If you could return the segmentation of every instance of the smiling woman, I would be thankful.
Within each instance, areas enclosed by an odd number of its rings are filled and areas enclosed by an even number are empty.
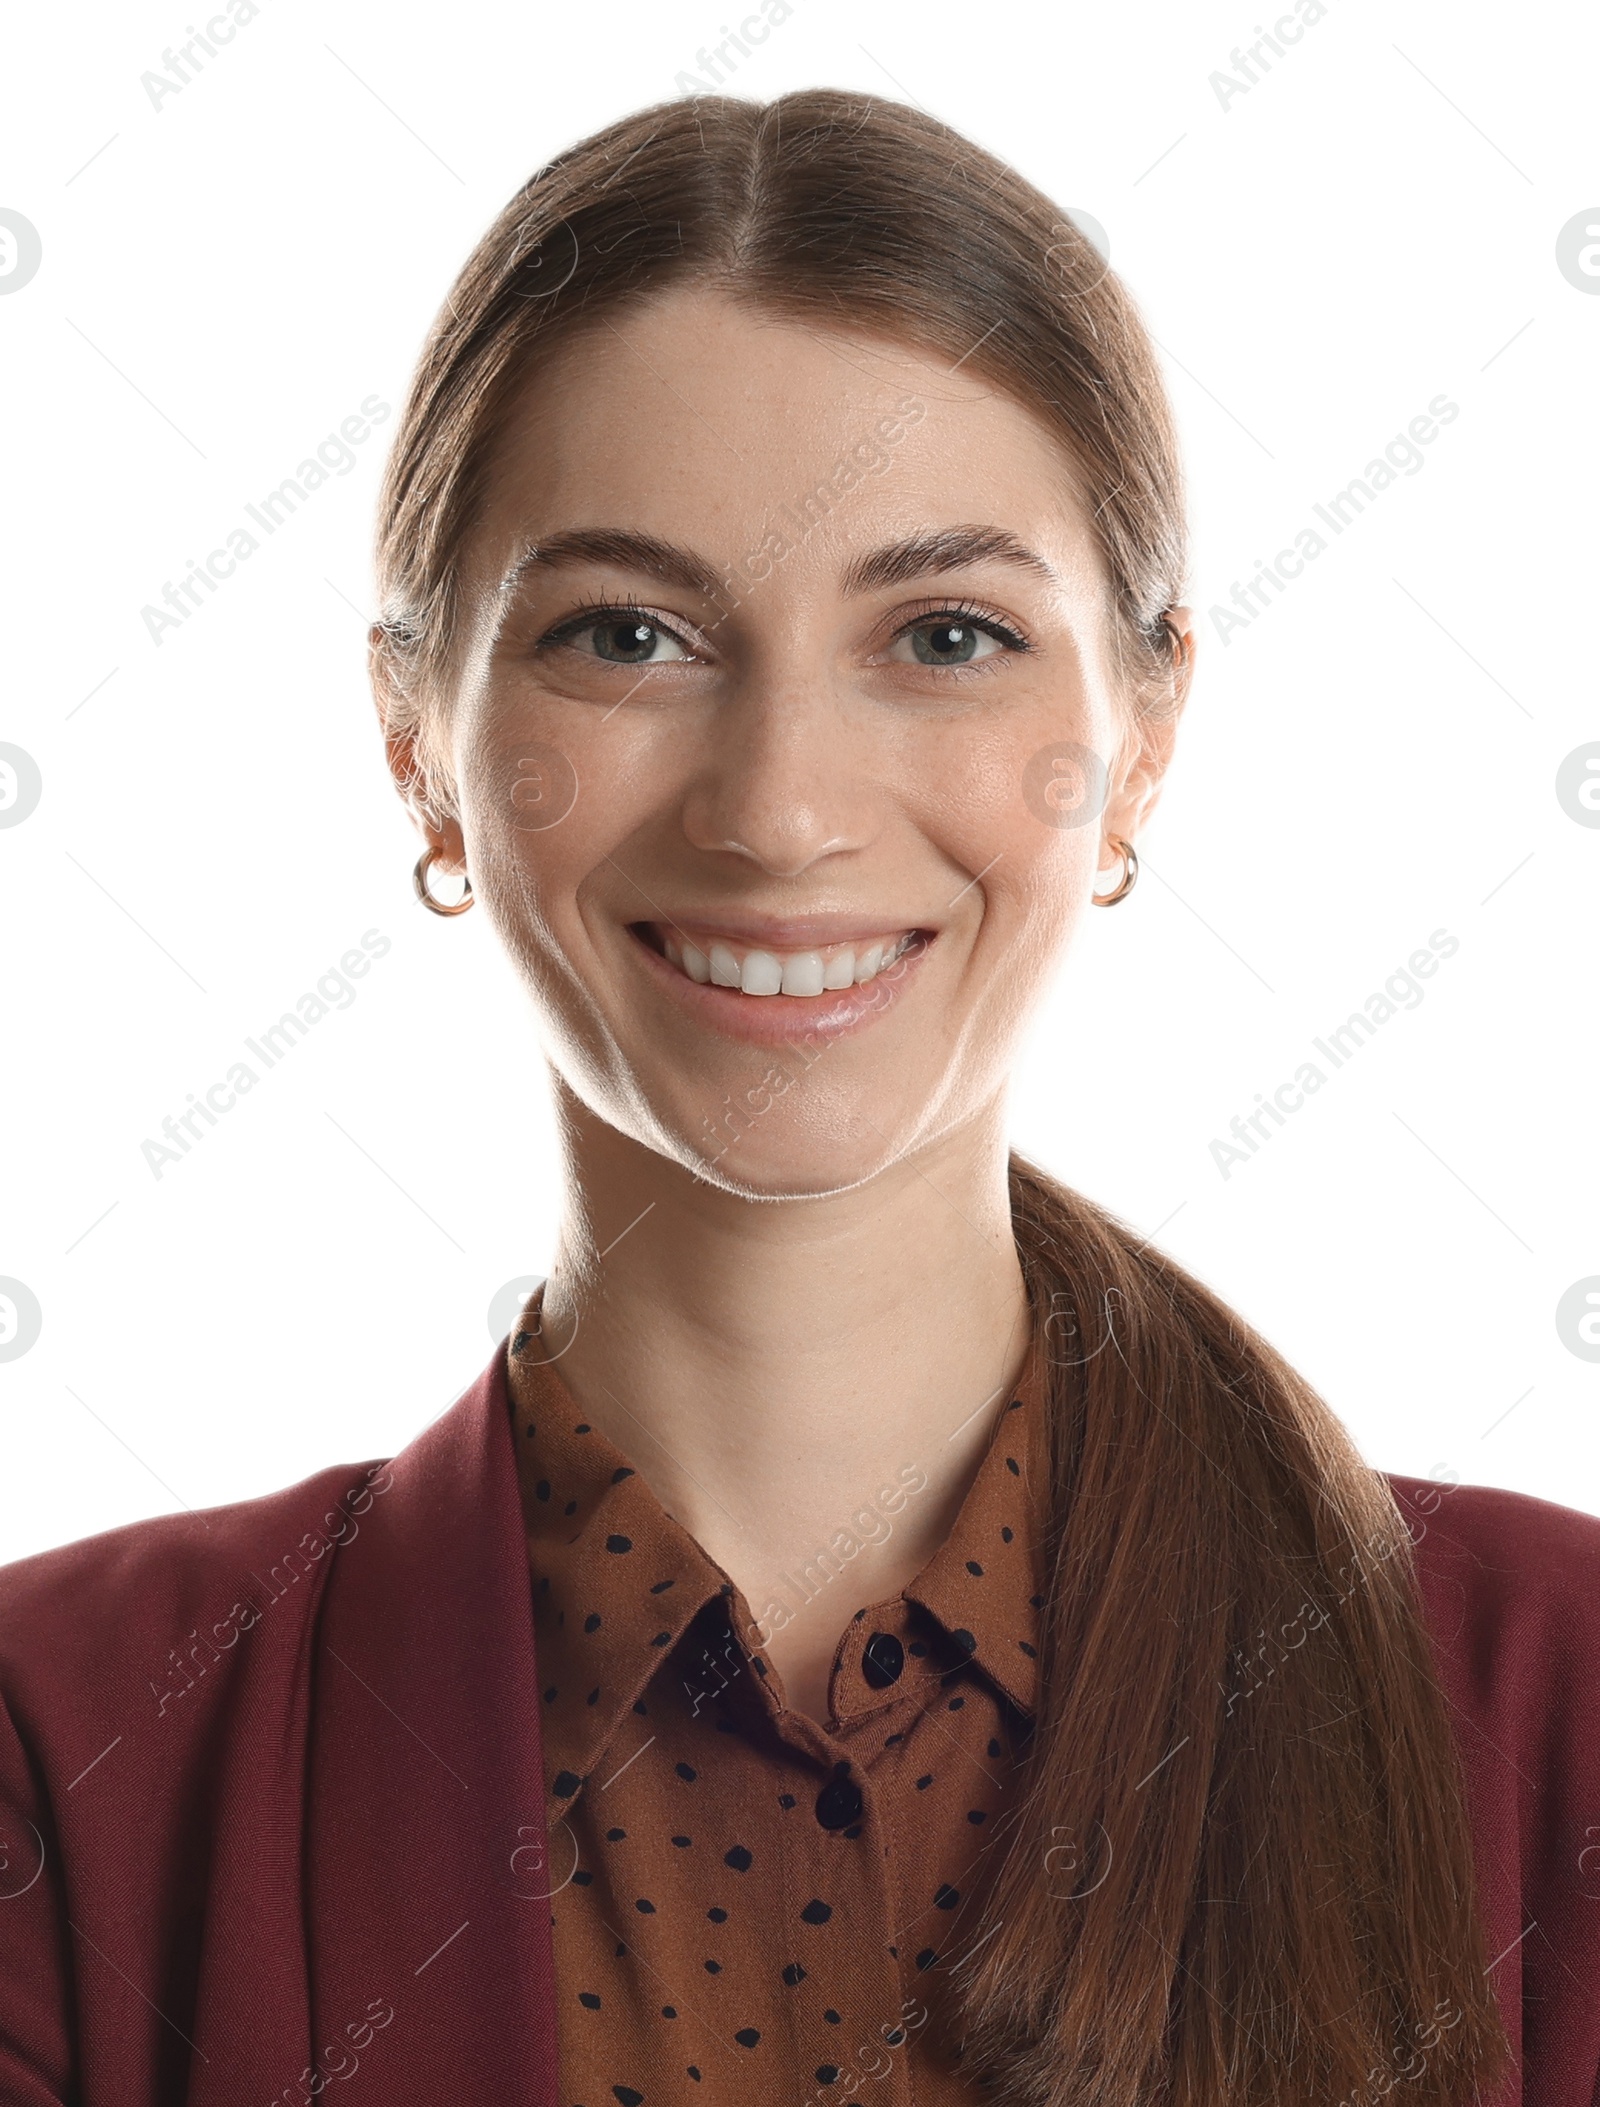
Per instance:
[[[539,1013],[567,1174],[553,1270],[473,1388],[392,1464],[342,1467],[266,1499],[76,1545],[0,1576],[8,1738],[0,1741],[0,2072],[23,2103],[308,2101],[345,2069],[350,2016],[385,2008],[383,2100],[557,2106],[842,2099],[870,2076],[895,2107],[1356,2107],[1403,2084],[1415,2107],[1590,2107],[1600,2070],[1600,1920],[1593,1867],[1600,1523],[1530,1498],[1380,1474],[1267,1342],[1146,1239],[1007,1151],[1004,1096],[1021,1031],[1088,907],[1127,899],[1191,680],[1181,476],[1159,372],[1130,298],[1090,244],[1016,173],[928,117],[820,89],[760,104],[698,98],[630,117],[541,168],[488,230],[441,309],[398,424],[380,508],[372,677],[390,768],[422,836],[416,890],[437,913],[487,915]]]
[[[737,280],[669,282],[602,319],[580,255],[564,298],[581,321],[498,418],[450,589],[460,611],[430,664],[424,584],[408,577],[410,512],[397,493],[384,551],[390,591],[375,658],[394,767],[441,870],[466,869],[561,1045],[557,1066],[573,1122],[592,1114],[696,1171],[706,1107],[747,1086],[750,1044],[826,1043],[829,1062],[718,1164],[744,1195],[835,1192],[991,1119],[1018,1027],[1092,883],[1097,860],[1116,864],[1153,801],[1186,661],[1170,602],[1129,636],[1062,435],[970,360],[759,305]],[[1043,825],[1017,794],[1033,757],[1054,748],[1118,757],[1116,791],[1100,812],[1069,782],[1059,815],[1085,824]],[[902,419],[896,450],[795,539],[771,521],[775,494],[820,488],[828,469],[891,417]],[[530,837],[506,825],[507,794],[529,738],[559,755],[579,788],[564,823]],[[1011,1371],[968,1348],[949,1373],[988,1389]],[[879,1006],[863,992],[889,963],[903,963],[901,1001]],[[742,551],[770,552],[769,576],[731,585]],[[1019,1282],[997,1268],[994,1287],[1010,1329]],[[1146,682],[1160,695],[1127,695],[1134,654]],[[394,472],[421,494],[401,437]],[[945,314],[967,350],[983,332]],[[430,514],[459,500],[430,492]]]

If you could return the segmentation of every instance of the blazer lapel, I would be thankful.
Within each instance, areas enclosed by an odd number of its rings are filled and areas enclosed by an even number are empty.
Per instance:
[[[370,2064],[377,2096],[397,2107],[556,2107],[554,1975],[548,1898],[565,1871],[549,1872],[529,1574],[501,1350],[464,1396],[373,1480],[374,1497],[357,1535],[341,1547],[310,1645],[312,1689],[305,1872],[313,2044],[316,2057],[305,2090]]]

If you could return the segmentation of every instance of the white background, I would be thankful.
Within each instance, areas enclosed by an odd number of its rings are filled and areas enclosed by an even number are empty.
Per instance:
[[[141,83],[194,15],[127,0],[14,20],[1,202],[39,228],[43,266],[0,306],[6,373],[6,740],[33,756],[44,784],[36,812],[0,834],[6,1061],[0,1274],[24,1280],[44,1312],[38,1343],[0,1366],[0,1558],[165,1510],[251,1496],[335,1461],[389,1454],[448,1404],[489,1358],[495,1291],[549,1265],[557,1199],[546,1091],[531,1016],[481,916],[434,920],[410,896],[415,840],[389,787],[363,678],[369,527],[386,426],[178,631],[153,644],[140,615],[371,394],[398,406],[420,338],[460,261],[511,190],[556,149],[624,112],[668,97],[727,17],[716,0],[637,0],[563,11],[468,0],[435,9],[275,0],[159,110]],[[1263,17],[1249,0],[1164,0],[1135,9],[802,0],[725,86],[757,98],[822,83],[920,101],[1099,223],[1164,352],[1192,478],[1196,604],[1220,603],[1441,392],[1461,414],[1267,613],[1223,644],[1203,616],[1201,673],[1137,893],[1087,921],[1017,1079],[1015,1139],[1213,1284],[1319,1386],[1379,1466],[1509,1486],[1600,1512],[1600,1368],[1557,1336],[1557,1302],[1600,1267],[1594,1210],[1595,906],[1600,830],[1567,816],[1554,791],[1562,758],[1598,738],[1593,398],[1600,301],[1556,268],[1558,231],[1600,198],[1592,151],[1599,44],[1591,11],[1342,0],[1226,110],[1211,80]],[[393,947],[335,1012],[158,1181],[140,1147],[370,928]],[[1438,928],[1457,954],[1253,1159],[1224,1179],[1210,1147]]]

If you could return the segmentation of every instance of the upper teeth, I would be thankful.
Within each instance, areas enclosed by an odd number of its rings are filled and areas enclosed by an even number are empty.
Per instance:
[[[860,946],[835,946],[789,954],[756,949],[741,951],[718,939],[703,950],[688,940],[663,931],[662,942],[666,957],[694,981],[742,990],[747,995],[815,996],[869,981],[905,952],[912,939],[911,931]]]

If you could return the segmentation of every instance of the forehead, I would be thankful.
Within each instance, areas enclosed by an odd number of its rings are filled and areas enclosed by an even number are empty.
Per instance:
[[[1039,549],[1059,572],[1097,582],[1101,568],[1074,461],[1044,420],[960,361],[862,333],[771,316],[707,290],[681,290],[617,313],[573,338],[536,371],[505,424],[491,463],[474,570],[490,581],[542,534],[617,524],[698,548],[714,563],[735,564],[770,534],[806,525],[803,553],[814,568],[836,563],[857,548],[955,523],[992,522]]]

